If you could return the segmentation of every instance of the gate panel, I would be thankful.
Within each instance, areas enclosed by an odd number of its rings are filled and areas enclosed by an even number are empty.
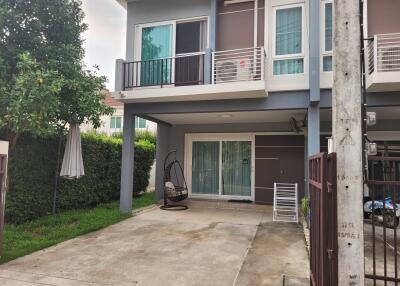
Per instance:
[[[337,286],[338,281],[337,252],[337,208],[336,185],[336,158],[335,154],[320,153],[309,158],[309,182],[310,204],[310,254],[311,284],[314,286]]]
[[[364,212],[365,262],[367,285],[400,285],[399,269],[400,267],[400,240],[398,236],[399,230],[398,222],[400,214],[400,157],[384,157],[370,156],[368,159],[369,165],[368,180],[367,180],[369,196],[364,199]]]

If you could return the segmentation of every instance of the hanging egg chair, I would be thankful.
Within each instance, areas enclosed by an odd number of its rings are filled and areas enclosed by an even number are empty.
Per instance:
[[[176,158],[176,150],[171,150],[167,155],[164,161],[164,181],[163,179],[164,187],[164,204],[160,208],[164,210],[185,210],[189,207],[185,206],[187,205],[175,204],[184,200],[188,197],[188,189],[183,170],[182,166]],[[169,203],[172,202],[172,204]]]

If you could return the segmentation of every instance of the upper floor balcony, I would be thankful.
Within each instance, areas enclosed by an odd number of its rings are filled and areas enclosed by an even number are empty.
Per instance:
[[[390,34],[383,34],[375,35],[373,39],[368,43],[366,57],[367,55],[366,66],[366,70],[367,74],[366,79],[366,87],[368,92],[399,91],[400,91],[400,33],[394,33]]]
[[[207,50],[203,52],[180,54],[170,57],[128,62],[117,60],[117,74],[116,79],[119,89],[114,96],[124,102],[145,102],[225,99],[266,97],[267,95],[265,80],[266,56],[263,47],[211,52]]]

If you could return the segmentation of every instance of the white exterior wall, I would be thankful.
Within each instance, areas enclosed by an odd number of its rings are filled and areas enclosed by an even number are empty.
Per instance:
[[[101,126],[95,130],[91,124],[82,124],[81,127],[81,131],[83,132],[94,131],[101,133],[107,134],[109,136],[116,132],[122,132],[123,124],[123,117],[124,111],[123,106],[118,106],[116,107],[112,107],[116,110],[115,111],[112,115],[104,116],[101,117]],[[110,127],[111,117],[114,116],[120,116],[121,118],[121,128],[112,128]],[[157,128],[157,124],[151,121],[147,120],[146,121],[146,128],[139,128],[136,130],[147,130],[155,133]]]

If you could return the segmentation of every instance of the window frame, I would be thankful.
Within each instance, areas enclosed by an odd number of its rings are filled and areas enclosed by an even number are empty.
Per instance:
[[[135,129],[146,129],[147,127],[147,120],[143,118],[139,117],[136,117],[135,120]],[[140,120],[143,120],[144,122],[144,127],[140,127]]]
[[[113,114],[110,118],[110,129],[114,129],[121,130],[122,128],[122,116],[114,115]],[[119,118],[120,122],[120,127],[117,127],[117,118]],[[113,126],[112,122],[113,124],[113,118],[114,120],[114,126]]]
[[[333,16],[334,18],[333,12],[334,4],[333,0],[322,0],[321,3],[321,13],[320,17],[321,21],[321,39],[320,43],[321,47],[321,65],[320,63],[321,68],[321,72],[326,73],[332,72],[332,70],[330,70],[324,71],[324,66],[323,61],[325,57],[333,57],[333,49],[329,51],[326,50],[326,45],[325,47],[326,41],[326,21],[325,23],[326,17],[326,8],[327,4],[331,4],[332,6],[332,31],[333,29],[333,20],[334,22]],[[332,34],[332,46],[333,44],[333,32]]]
[[[303,72],[294,74],[281,74],[277,75],[273,74],[274,76],[291,75],[297,75],[305,73],[305,39],[306,41],[305,33],[305,29],[306,25],[305,20],[305,8],[304,3],[295,3],[297,4],[283,5],[273,7],[272,11],[273,15],[272,20],[273,27],[272,36],[272,67],[275,61],[284,60],[288,60],[303,59]],[[302,43],[301,44],[301,51],[300,53],[281,55],[276,55],[276,35],[277,37],[276,29],[277,11],[281,10],[290,9],[292,8],[301,8],[302,21],[301,34]]]
[[[206,42],[205,46],[208,50],[210,39],[210,25],[209,16],[197,16],[199,17],[194,17],[179,19],[163,21],[145,23],[141,24],[135,24],[134,49],[134,61],[141,61],[142,36],[143,27],[144,28],[154,27],[168,25],[172,25],[172,34],[171,45],[172,53],[171,57],[176,57],[177,55],[182,56],[187,54],[176,54],[176,25],[182,23],[194,22],[201,21],[206,21],[207,31]]]

